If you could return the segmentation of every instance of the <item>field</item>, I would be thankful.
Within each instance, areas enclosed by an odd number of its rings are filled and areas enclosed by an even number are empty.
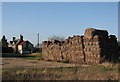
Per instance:
[[[35,54],[32,54],[28,56],[22,57],[6,57],[0,58],[2,61],[0,65],[2,66],[2,79],[5,80],[118,80],[119,78],[119,64],[103,63],[104,64],[92,65],[88,65],[76,64],[64,63],[49,61],[45,61],[41,59],[41,54],[37,54],[39,53]]]

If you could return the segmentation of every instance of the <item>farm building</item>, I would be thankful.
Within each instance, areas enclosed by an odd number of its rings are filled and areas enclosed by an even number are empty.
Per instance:
[[[18,47],[17,47],[19,43],[21,43],[23,41],[23,37],[24,36],[20,35],[19,39],[16,39],[14,36],[13,38],[12,42],[11,40],[8,46],[13,48],[15,53],[16,52],[18,51]]]
[[[34,51],[34,46],[31,42],[30,44],[30,41],[26,40],[28,41],[24,41],[23,38],[23,37],[24,36],[20,35],[19,39],[16,39],[14,36],[13,38],[12,42],[11,40],[8,46],[13,48],[15,53],[18,52],[22,54],[23,53],[29,53],[33,51]]]
[[[30,52],[34,51],[34,49],[33,44],[28,41],[22,41],[22,42],[18,44],[18,50],[21,54],[24,53],[32,53]]]

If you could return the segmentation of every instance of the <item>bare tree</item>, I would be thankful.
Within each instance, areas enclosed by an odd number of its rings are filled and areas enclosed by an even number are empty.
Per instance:
[[[54,40],[64,41],[66,39],[62,36],[58,36],[54,35],[48,38],[49,41]]]

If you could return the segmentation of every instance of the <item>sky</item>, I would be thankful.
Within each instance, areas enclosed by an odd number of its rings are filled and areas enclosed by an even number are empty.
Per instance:
[[[0,0],[3,2],[119,2],[119,0]]]
[[[84,32],[87,27],[91,27],[99,29],[103,29],[108,30],[109,34],[116,34],[114,35],[118,36],[118,3],[116,2],[3,2],[2,5],[2,34],[5,35],[8,40],[8,41],[13,39],[12,38],[14,35],[17,39],[21,33],[23,35],[25,40],[30,40],[33,44],[37,44],[37,33],[41,34],[40,35],[40,42],[41,42],[48,39],[49,37],[54,35],[59,36],[64,36],[66,39],[68,36],[79,35],[84,35]]]

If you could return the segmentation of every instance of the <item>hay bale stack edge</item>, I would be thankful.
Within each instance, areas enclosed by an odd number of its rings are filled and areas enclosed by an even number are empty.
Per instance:
[[[44,60],[54,61],[65,62],[75,63],[82,64],[86,63],[89,64],[96,64],[101,63],[105,61],[114,61],[118,56],[118,48],[117,39],[115,35],[108,35],[108,31],[106,30],[100,30],[92,28],[87,28],[85,31],[84,36],[75,35],[71,37],[69,37],[63,41],[54,40],[50,41],[43,41],[42,44],[42,50],[43,56],[42,56]]]

